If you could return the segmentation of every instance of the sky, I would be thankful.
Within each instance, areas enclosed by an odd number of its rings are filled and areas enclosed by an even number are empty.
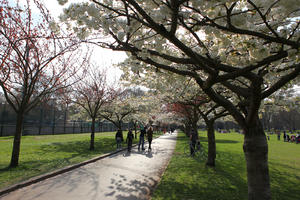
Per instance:
[[[100,47],[96,46],[94,48],[92,59],[91,57],[93,63],[97,64],[99,66],[107,67],[108,69],[107,74],[109,83],[119,79],[122,73],[122,71],[118,68],[111,65],[121,62],[127,57],[125,53],[123,52],[118,52],[107,49],[104,49]],[[63,6],[59,5],[57,1],[58,0],[44,0],[44,3],[47,8],[50,12],[53,17],[58,18],[58,17],[62,12],[63,14]],[[70,2],[74,2],[83,1],[81,0],[69,0],[69,4]],[[20,0],[20,2],[24,2],[27,0]]]

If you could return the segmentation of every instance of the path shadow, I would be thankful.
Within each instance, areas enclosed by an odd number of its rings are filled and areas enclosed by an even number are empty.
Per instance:
[[[144,174],[142,174],[140,178],[137,180],[131,180],[126,176],[117,173],[113,175],[116,177],[112,177],[110,182],[110,186],[108,186],[108,192],[105,193],[105,196],[119,200],[144,200],[149,199],[149,195],[151,194],[152,190],[152,189],[158,182],[154,179]]]
[[[29,186],[30,192],[24,193],[19,197],[13,199],[16,200],[34,200],[49,199],[50,196],[53,199],[65,199],[61,196],[63,190],[63,195],[68,196],[76,196],[76,194],[84,193],[89,195],[83,199],[96,199],[99,193],[99,175],[90,170],[83,168],[78,168],[78,169],[50,178],[45,181],[39,182],[30,186]],[[87,181],[83,182],[82,176],[85,180],[89,180]],[[88,183],[89,187],[85,187]],[[84,185],[84,190],[81,189]],[[52,194],[51,191],[55,191]]]

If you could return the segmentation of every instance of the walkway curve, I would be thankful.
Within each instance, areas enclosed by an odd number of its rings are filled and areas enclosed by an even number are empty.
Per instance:
[[[151,192],[159,181],[162,174],[167,166],[175,148],[177,133],[174,134],[161,136],[153,141],[152,146],[152,151],[144,151],[139,152],[135,146],[131,154],[125,153],[124,151],[110,156],[95,162],[83,166],[65,173],[17,190],[0,197],[1,200],[89,200],[95,200],[99,199],[108,200],[142,200],[150,199]]]

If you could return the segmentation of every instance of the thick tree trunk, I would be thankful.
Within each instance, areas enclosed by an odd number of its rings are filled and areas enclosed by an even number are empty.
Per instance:
[[[95,135],[95,118],[92,118],[91,131],[91,135],[90,146],[90,150],[94,150],[95,149],[94,145]]]
[[[24,113],[22,112],[18,113],[17,114],[17,118],[15,134],[13,144],[13,149],[11,158],[10,167],[17,167],[19,163],[20,148],[21,142],[22,130],[24,115]]]
[[[271,196],[269,179],[268,158],[268,146],[266,137],[262,126],[257,115],[255,122],[251,124],[245,132],[245,136],[244,143],[243,147],[247,166],[248,190],[248,200],[270,200]]]
[[[207,127],[208,146],[208,156],[206,164],[208,166],[213,167],[215,166],[216,150],[215,134],[214,129],[214,121],[212,120],[206,123]]]

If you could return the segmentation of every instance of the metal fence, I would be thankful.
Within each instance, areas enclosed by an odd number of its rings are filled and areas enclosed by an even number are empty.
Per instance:
[[[22,134],[25,135],[40,135],[61,134],[69,134],[86,133],[91,131],[91,124],[90,122],[78,121],[72,121],[74,122],[59,123],[51,124],[29,123],[24,123],[23,126],[23,130]],[[0,122],[0,136],[10,136],[14,135],[16,126],[15,124],[11,124],[3,123]],[[95,131],[98,132],[109,132],[116,131],[117,128],[111,123],[109,122],[97,122],[95,126]],[[124,127],[127,128],[128,124],[123,124]]]

